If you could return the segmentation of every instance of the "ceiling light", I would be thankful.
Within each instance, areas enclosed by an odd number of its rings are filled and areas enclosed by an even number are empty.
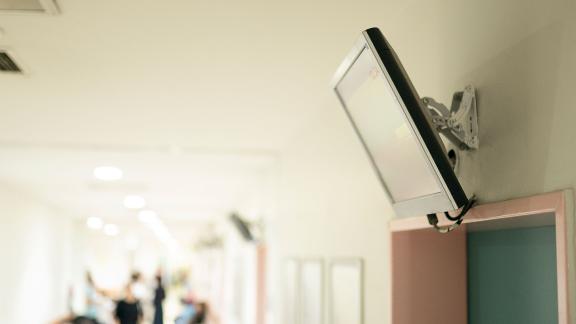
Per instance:
[[[106,224],[103,229],[104,233],[105,234],[109,236],[115,236],[119,234],[119,230],[117,225],[111,224]]]
[[[115,181],[119,180],[123,178],[123,172],[120,168],[113,166],[99,166],[101,167],[96,167],[93,172],[93,176],[98,180],[105,181]]]
[[[103,222],[101,218],[97,217],[88,217],[86,221],[86,223],[87,227],[91,229],[98,230],[102,228],[103,226]]]
[[[145,199],[140,196],[133,195],[129,195],[124,198],[124,206],[129,209],[140,209],[146,206],[146,202]]]
[[[143,210],[138,213],[138,217],[140,221],[146,225],[154,234],[158,240],[165,244],[173,250],[175,245],[177,248],[177,243],[168,229],[162,221],[158,216],[157,213],[151,210]]]
[[[154,211],[150,210],[143,210],[138,213],[138,217],[141,222],[150,224],[158,220],[157,215]]]

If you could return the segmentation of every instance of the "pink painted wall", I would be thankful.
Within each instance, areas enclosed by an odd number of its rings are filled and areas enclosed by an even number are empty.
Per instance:
[[[467,322],[466,241],[466,233],[464,229],[457,230],[449,235],[441,235],[429,229],[395,232],[391,235],[392,259],[392,324],[461,324]]]
[[[463,306],[457,303],[447,305],[445,300],[435,300],[436,297],[445,299],[449,296],[462,293],[453,283],[439,281],[430,283],[424,275],[428,272],[438,274],[437,279],[446,279],[447,269],[451,269],[457,281],[463,275],[462,291],[466,294],[466,277],[465,228],[461,229],[459,235],[438,235],[428,229],[429,225],[424,217],[393,220],[390,224],[392,235],[392,298],[393,324],[417,323],[421,320],[428,324],[439,323],[466,323],[466,319],[451,321],[460,315],[457,308],[466,309],[466,299],[455,298],[463,301]],[[573,191],[565,190],[494,203],[480,205],[472,209],[465,219],[464,224],[513,219],[532,221],[528,216],[554,214],[556,231],[559,324],[573,323],[573,313],[576,313],[576,277],[575,272],[576,246],[573,204]],[[436,316],[440,316],[445,312],[453,312],[454,317],[446,318],[438,322]],[[428,295],[437,290],[444,291],[443,296],[436,292],[432,299]],[[454,262],[449,268],[444,262]],[[426,305],[424,298],[430,298],[430,302]],[[459,263],[460,256],[461,252],[463,265]],[[451,252],[458,257],[450,257]],[[435,254],[439,259],[431,259]],[[447,253],[438,253],[440,249]],[[416,308],[422,311],[415,312]]]

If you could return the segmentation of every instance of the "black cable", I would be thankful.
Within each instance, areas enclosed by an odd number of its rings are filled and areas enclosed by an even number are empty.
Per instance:
[[[440,233],[445,234],[450,232],[454,230],[460,226],[464,218],[460,218],[459,220],[452,224],[448,226],[438,226],[438,219],[436,215],[437,214],[427,214],[428,218],[430,225],[431,225]]]
[[[450,220],[454,221],[456,222],[448,226],[438,226],[438,218],[435,213],[429,214],[427,216],[429,224],[433,226],[437,231],[443,234],[448,233],[459,227],[463,221],[464,217],[468,211],[472,208],[476,201],[474,196],[469,199],[468,203],[464,206],[458,216],[449,216],[448,212],[444,212],[445,216]]]
[[[450,220],[453,221],[457,221],[459,220],[469,211],[476,201],[475,197],[473,195],[473,197],[469,199],[467,204],[463,207],[460,213],[456,216],[451,216],[448,212],[444,212],[445,217]]]

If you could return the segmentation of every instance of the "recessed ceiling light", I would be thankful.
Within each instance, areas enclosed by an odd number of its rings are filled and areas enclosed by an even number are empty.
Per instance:
[[[119,230],[117,225],[113,224],[106,224],[103,229],[104,233],[105,234],[109,236],[115,236],[119,234]]]
[[[105,181],[115,181],[119,180],[123,178],[123,172],[120,168],[113,166],[99,166],[94,169],[93,174],[94,178],[98,180]]]
[[[140,209],[145,207],[146,206],[146,202],[144,198],[140,196],[134,195],[129,195],[125,197],[123,202],[125,207],[129,209]]]
[[[101,218],[97,217],[88,217],[86,221],[86,223],[87,227],[91,229],[98,230],[102,228],[103,226],[103,222]]]
[[[176,241],[168,229],[162,221],[158,216],[157,213],[151,210],[143,210],[138,213],[138,217],[140,221],[146,225],[162,243],[166,244],[169,248],[173,249],[178,246]]]

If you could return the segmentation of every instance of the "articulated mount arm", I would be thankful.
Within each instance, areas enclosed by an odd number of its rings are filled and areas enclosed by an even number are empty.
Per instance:
[[[456,92],[453,96],[451,109],[429,97],[422,98],[423,103],[429,110],[432,116],[432,122],[436,127],[436,129],[461,150],[477,149],[479,145],[478,132],[478,123],[475,90],[472,86],[467,86],[464,91]]]

